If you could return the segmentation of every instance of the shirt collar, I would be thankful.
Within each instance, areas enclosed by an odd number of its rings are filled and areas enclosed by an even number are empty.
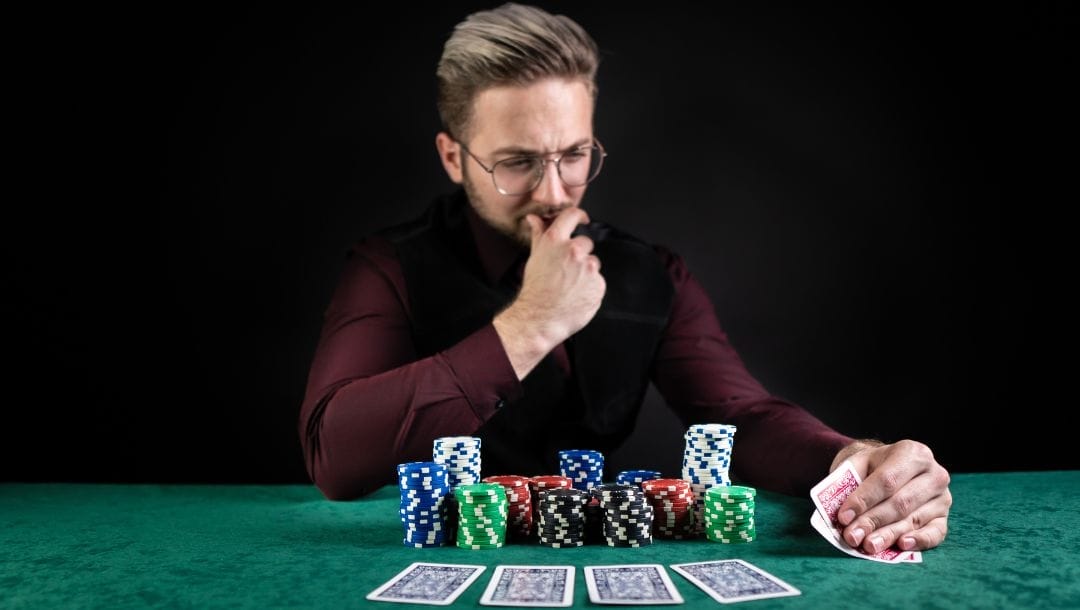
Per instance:
[[[528,250],[511,238],[499,232],[478,216],[470,203],[466,203],[465,210],[467,220],[476,246],[478,257],[489,282],[493,284],[499,283],[510,270],[515,271],[519,263],[527,257]]]

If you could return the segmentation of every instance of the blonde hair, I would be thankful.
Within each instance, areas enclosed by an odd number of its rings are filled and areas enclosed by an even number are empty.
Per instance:
[[[595,76],[599,61],[597,45],[581,26],[566,16],[550,14],[536,7],[507,3],[497,8],[472,14],[456,26],[446,43],[436,71],[437,81],[437,107],[445,130],[455,139],[466,138],[471,119],[472,103],[478,93],[491,87],[508,85],[525,86],[545,78],[556,77],[583,80],[594,100],[597,92]]]

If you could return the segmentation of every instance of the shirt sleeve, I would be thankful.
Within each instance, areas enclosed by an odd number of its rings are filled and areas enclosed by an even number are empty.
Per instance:
[[[748,371],[720,325],[713,306],[704,289],[688,270],[682,258],[658,246],[657,251],[666,265],[675,286],[673,310],[654,363],[653,380],[662,396],[686,426],[697,423],[723,423],[737,426],[732,458],[733,475],[749,484],[790,495],[802,495],[827,474],[831,461],[839,450],[854,440],[831,429],[804,409],[769,393]]]
[[[307,470],[315,485],[330,499],[357,498],[395,480],[395,464],[410,461],[431,461],[433,440],[440,436],[473,434],[506,401],[517,400],[522,389],[494,327],[488,323],[449,349],[420,359],[413,344],[404,276],[390,244],[384,240],[371,239],[353,248],[327,311],[309,375],[298,426]]]

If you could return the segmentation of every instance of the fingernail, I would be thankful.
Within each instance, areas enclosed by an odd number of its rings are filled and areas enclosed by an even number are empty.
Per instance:
[[[840,513],[838,517],[839,522],[843,525],[847,525],[853,520],[855,516],[855,512],[851,509],[847,509]]]
[[[850,539],[849,541],[852,547],[857,547],[861,543],[865,533],[862,528],[856,528],[850,532]]]
[[[914,548],[916,543],[915,539],[912,537],[903,537],[900,542],[900,548],[904,550],[910,550]]]
[[[871,548],[872,546],[873,553],[877,553],[881,551],[883,546],[883,538],[880,536],[873,536],[870,540]]]

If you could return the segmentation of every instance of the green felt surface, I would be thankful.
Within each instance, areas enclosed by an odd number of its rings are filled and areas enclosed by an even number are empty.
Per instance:
[[[757,504],[758,542],[730,546],[704,541],[662,541],[641,549],[593,547],[554,549],[532,545],[508,546],[498,550],[470,551],[454,548],[412,549],[402,546],[396,488],[386,488],[359,502],[330,502],[311,486],[172,486],[144,485],[0,484],[0,608],[287,608],[432,607],[368,602],[364,596],[414,561],[478,564],[490,566],[453,606],[475,608],[496,564],[575,565],[575,606],[589,606],[581,566],[627,563],[670,563],[739,557],[768,570],[803,591],[799,597],[746,602],[750,608],[971,608],[1080,608],[1080,471],[955,475],[952,487],[955,498],[949,537],[943,546],[926,553],[922,565],[887,565],[846,557],[829,546],[807,525],[812,509],[810,501],[760,492]],[[678,574],[668,571],[689,607],[718,607],[716,603]]]

